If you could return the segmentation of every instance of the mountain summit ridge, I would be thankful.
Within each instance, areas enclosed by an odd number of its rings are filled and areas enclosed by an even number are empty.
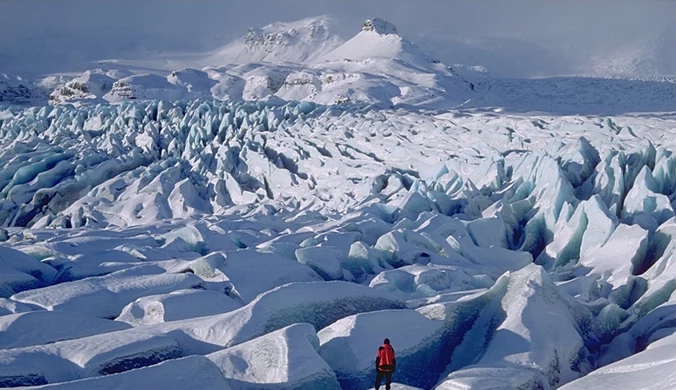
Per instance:
[[[379,18],[372,18],[365,21],[362,26],[361,31],[368,32],[374,32],[381,35],[399,35],[397,31],[396,26],[392,23],[386,20]]]

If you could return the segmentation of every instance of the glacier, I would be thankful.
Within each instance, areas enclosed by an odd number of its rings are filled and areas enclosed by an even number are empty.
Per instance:
[[[413,388],[554,388],[584,385],[608,367],[645,355],[674,329],[672,256],[674,252],[676,182],[673,171],[673,118],[593,117],[424,113],[361,105],[326,106],[307,102],[225,102],[196,100],[135,102],[82,106],[9,107],[0,109],[0,160],[4,164],[0,208],[5,234],[0,249],[0,268],[3,272],[0,314],[0,383],[4,386],[121,386],[161,374],[183,360],[205,372],[204,383],[240,388],[332,387],[365,388],[373,385],[373,354],[384,337],[390,337],[400,360],[394,382]]]

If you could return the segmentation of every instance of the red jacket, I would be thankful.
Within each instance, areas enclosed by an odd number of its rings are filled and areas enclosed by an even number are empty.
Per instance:
[[[383,344],[378,350],[376,360],[376,370],[383,372],[393,372],[396,368],[396,363],[395,354],[393,349],[390,344]]]

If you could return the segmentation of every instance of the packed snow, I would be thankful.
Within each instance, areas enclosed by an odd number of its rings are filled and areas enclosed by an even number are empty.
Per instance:
[[[315,329],[309,324],[303,323],[289,326],[236,346],[206,356],[219,367],[233,388],[250,389],[339,389],[340,387],[335,374],[326,362],[318,355],[319,343]]]
[[[670,389],[676,386],[673,369],[676,322],[676,121],[676,78],[668,74],[603,77],[577,74],[524,78],[473,63],[443,63],[423,36],[376,16],[351,26],[339,18],[321,16],[254,26],[236,38],[193,43],[199,52],[155,52],[126,58],[96,57],[105,53],[135,53],[136,48],[113,47],[52,65],[69,67],[67,72],[34,71],[24,78],[12,53],[31,52],[12,43],[0,61],[0,386],[45,389],[133,388],[316,389],[373,389],[376,353],[384,338],[389,338],[397,356],[392,389]],[[183,36],[169,46],[181,47]]]

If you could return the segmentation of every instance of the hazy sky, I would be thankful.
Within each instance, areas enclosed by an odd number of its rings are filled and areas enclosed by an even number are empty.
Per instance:
[[[296,0],[217,1],[213,0],[182,1],[172,0],[1,0],[0,5],[0,72],[32,71],[45,69],[54,71],[81,64],[83,60],[107,58],[124,58],[164,51],[201,51],[215,48],[243,35],[248,27],[259,27],[275,21],[290,21],[318,15],[329,15],[337,19],[336,32],[347,38],[356,33],[364,19],[372,17],[386,18],[396,24],[400,33],[446,63],[466,63],[484,65],[495,75],[525,77],[565,74],[676,74],[676,1],[575,1],[563,0],[523,1],[469,0],[465,1],[433,0],[428,1]],[[54,64],[51,70],[46,62]]]

